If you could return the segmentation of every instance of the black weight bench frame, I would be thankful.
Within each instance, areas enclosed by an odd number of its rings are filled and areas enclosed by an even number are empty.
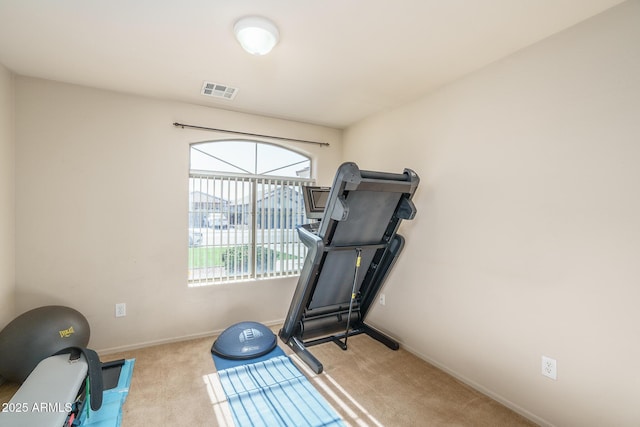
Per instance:
[[[399,348],[398,343],[365,323],[366,315],[377,299],[377,294],[392,268],[404,245],[404,238],[396,233],[401,221],[413,219],[417,211],[411,200],[419,183],[419,178],[414,171],[406,168],[402,174],[360,170],[355,163],[344,163],[339,167],[329,194],[324,213],[319,224],[307,224],[298,228],[298,233],[308,252],[283,327],[279,332],[280,339],[293,349],[295,353],[317,373],[322,372],[323,366],[306,347],[332,341],[347,350],[347,337],[364,333],[395,350]]]

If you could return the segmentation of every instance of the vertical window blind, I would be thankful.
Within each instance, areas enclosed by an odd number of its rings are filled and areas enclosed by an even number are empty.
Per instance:
[[[232,175],[203,172],[191,172],[189,180],[189,242],[188,277],[190,286],[200,286],[208,284],[273,277],[280,277],[300,274],[307,248],[300,241],[296,230],[297,226],[309,222],[305,216],[303,197],[301,189],[302,185],[310,185],[314,182],[307,178],[283,178],[258,175]]]

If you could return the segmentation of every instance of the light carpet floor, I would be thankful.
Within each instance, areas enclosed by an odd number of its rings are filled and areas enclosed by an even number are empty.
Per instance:
[[[344,352],[332,342],[312,347],[312,353],[324,364],[324,373],[315,375],[294,355],[293,360],[314,385],[350,426],[469,426],[506,427],[531,426],[535,424],[404,350],[393,351],[367,336],[362,335],[349,338],[349,350]],[[231,426],[230,413],[219,384],[210,352],[214,337],[150,347],[101,357],[103,361],[136,358],[129,396],[124,406],[123,427],[162,426]],[[7,383],[0,386],[0,402],[8,402],[18,385]],[[285,352],[291,356],[290,349],[278,342]]]

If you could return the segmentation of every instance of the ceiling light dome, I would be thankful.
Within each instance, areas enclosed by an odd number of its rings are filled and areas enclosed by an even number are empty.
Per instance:
[[[264,18],[256,16],[248,16],[237,21],[234,27],[234,32],[238,41],[245,50],[250,53],[256,55],[264,55],[270,52],[279,40],[279,33],[277,27],[270,21]]]

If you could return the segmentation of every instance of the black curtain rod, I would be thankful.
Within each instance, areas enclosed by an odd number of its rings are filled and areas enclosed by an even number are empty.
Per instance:
[[[189,128],[202,130],[222,132],[255,137],[263,137],[275,139],[279,140],[299,142],[303,143],[316,144],[322,146],[329,146],[330,144],[325,142],[321,142],[306,140],[291,138],[268,135],[259,134],[237,131],[222,129],[205,127],[193,125],[184,124],[176,122],[172,124],[177,127],[185,128]]]

